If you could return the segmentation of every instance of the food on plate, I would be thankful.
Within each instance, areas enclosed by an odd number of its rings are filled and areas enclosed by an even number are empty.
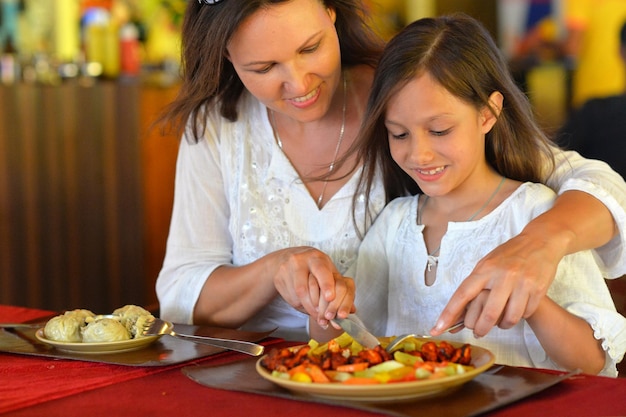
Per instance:
[[[47,322],[44,328],[44,335],[50,340],[66,342],[80,342],[82,338],[80,330],[85,324],[85,319],[87,316],[74,310],[66,312],[65,314],[54,317]]]
[[[43,331],[45,338],[53,341],[74,343],[78,342],[91,343],[111,342],[144,337],[140,330],[148,319],[155,318],[150,312],[139,306],[129,304],[117,309],[111,315],[97,315],[87,309],[77,309],[68,311],[49,320],[46,324]]]
[[[147,319],[151,319],[154,318],[150,312],[139,306],[135,305],[128,305],[114,310],[113,315],[120,317],[122,323],[133,338],[143,337],[142,331]]]
[[[471,364],[471,347],[467,344],[456,347],[446,341],[426,341],[418,339],[409,339],[397,350],[390,355],[384,348],[390,338],[381,339],[382,344],[372,349],[365,348],[352,339],[349,334],[345,333],[325,344],[320,344],[314,340],[303,346],[271,350],[261,361],[262,366],[272,373],[272,376],[298,382],[311,383],[376,384],[434,379],[466,373],[475,368]]]
[[[86,320],[90,318],[97,316],[91,311],[87,309],[73,309],[75,310],[70,310],[65,312],[64,315],[73,316],[77,318],[82,320]]]
[[[85,326],[81,328],[82,342],[89,343],[96,343],[126,340],[131,339],[131,334],[118,318],[101,317],[91,321]]]

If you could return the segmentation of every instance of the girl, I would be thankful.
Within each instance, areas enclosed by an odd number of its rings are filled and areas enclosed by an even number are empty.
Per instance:
[[[387,193],[418,187],[421,193],[410,197],[400,197],[390,202],[370,229],[360,247],[355,276],[358,315],[375,334],[386,335],[428,331],[453,293],[482,257],[517,234],[534,218],[552,207],[556,197],[552,189],[537,183],[553,169],[540,161],[553,160],[551,144],[535,124],[526,98],[513,82],[497,47],[485,29],[475,19],[462,15],[415,21],[390,42],[379,64],[365,118],[361,147],[364,157],[369,157],[367,168],[372,170],[380,161],[386,173]],[[617,375],[616,366],[626,350],[626,319],[616,312],[601,271],[589,250],[565,256],[559,263],[555,279],[533,313],[509,329],[494,328],[483,338],[475,340],[472,331],[489,291],[485,290],[470,304],[464,315],[465,329],[445,338],[480,345],[493,351],[499,364],[573,370],[577,368],[592,374]],[[623,257],[612,264],[608,272],[617,276],[626,272],[626,261]]]

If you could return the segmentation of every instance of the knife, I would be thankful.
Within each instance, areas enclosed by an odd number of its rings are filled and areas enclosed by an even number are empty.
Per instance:
[[[343,319],[336,317],[331,320],[338,325],[356,341],[363,346],[370,349],[380,345],[379,340],[367,330],[361,321],[357,316],[351,314],[347,318]]]

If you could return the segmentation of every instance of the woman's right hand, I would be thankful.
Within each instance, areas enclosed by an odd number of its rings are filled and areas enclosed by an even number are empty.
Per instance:
[[[310,247],[299,247],[282,250],[279,254],[279,265],[274,276],[274,285],[279,294],[292,306],[298,310],[317,318],[317,322],[322,326],[327,325],[329,320],[337,315],[344,317],[354,311],[355,288],[353,280],[347,277],[343,277],[337,270],[331,258],[320,250]]]

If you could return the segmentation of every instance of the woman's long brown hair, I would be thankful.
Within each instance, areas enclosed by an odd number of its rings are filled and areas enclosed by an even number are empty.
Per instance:
[[[158,120],[176,133],[181,134],[188,122],[193,139],[197,142],[203,133],[206,112],[218,105],[221,116],[231,121],[238,120],[237,105],[243,91],[244,86],[227,57],[227,45],[232,36],[244,20],[260,9],[291,0],[223,0],[220,4],[209,6],[190,0],[187,7],[182,28],[182,82],[178,95]],[[360,0],[317,0],[326,7],[335,9],[337,18],[335,25],[338,35],[341,51],[341,62],[344,67],[365,64],[375,68],[384,45],[382,41],[368,24],[368,16]]]

